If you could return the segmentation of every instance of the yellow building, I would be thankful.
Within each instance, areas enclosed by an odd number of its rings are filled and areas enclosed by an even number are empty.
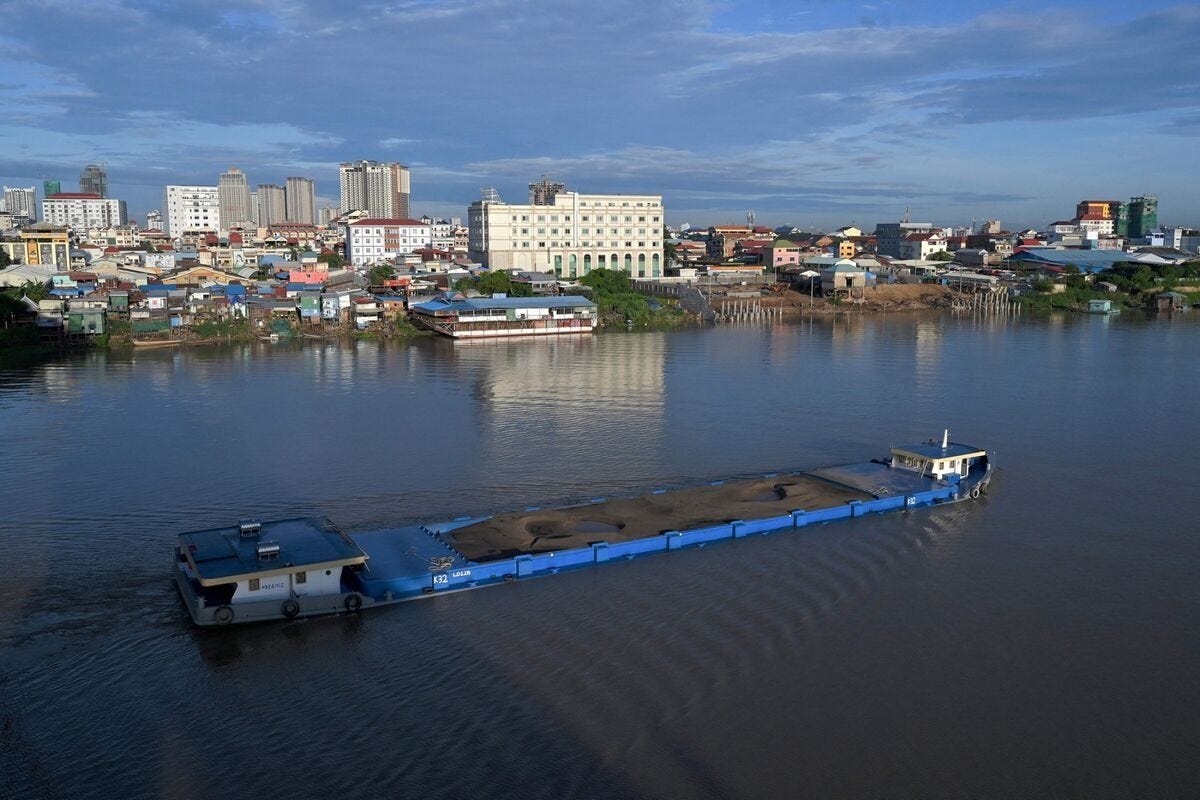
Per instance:
[[[4,250],[12,261],[30,265],[39,265],[52,266],[64,272],[70,269],[70,245],[69,228],[45,224],[37,224],[21,230],[17,239],[0,240],[0,249]]]
[[[849,239],[841,239],[838,244],[838,257],[844,259],[853,259],[857,252],[857,248],[854,242]]]

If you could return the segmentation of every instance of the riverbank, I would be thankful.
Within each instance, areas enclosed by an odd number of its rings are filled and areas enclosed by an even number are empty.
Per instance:
[[[723,314],[741,304],[750,303],[780,314],[785,318],[809,315],[866,314],[913,311],[948,310],[965,301],[963,294],[944,286],[933,284],[895,284],[870,287],[864,290],[860,298],[849,299],[812,296],[790,289],[774,292],[766,296],[755,295],[748,298],[735,291],[725,296],[710,296],[709,300],[717,314]]]

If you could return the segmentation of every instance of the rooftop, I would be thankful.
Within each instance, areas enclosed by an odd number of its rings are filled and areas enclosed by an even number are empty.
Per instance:
[[[411,307],[429,313],[435,313],[445,311],[502,309],[559,308],[595,307],[595,303],[585,297],[574,295],[567,295],[555,297],[490,297],[468,298],[464,296],[444,294],[434,299]]]
[[[202,584],[226,583],[240,576],[278,572],[285,568],[326,565],[337,566],[346,563],[362,563],[367,557],[358,546],[326,518],[299,518],[262,523],[258,536],[242,537],[238,526],[184,533],[179,536],[179,545],[188,549]],[[259,560],[256,545],[268,542],[279,544],[278,557]]]
[[[896,446],[892,448],[892,452],[900,452],[930,459],[956,458],[976,454],[981,454],[985,452],[979,448],[959,443],[952,442],[944,449],[939,442],[926,442],[924,443]]]

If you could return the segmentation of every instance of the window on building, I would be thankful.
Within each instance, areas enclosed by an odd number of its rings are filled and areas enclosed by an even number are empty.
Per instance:
[[[306,571],[300,571],[295,574],[295,584],[302,584],[306,583],[307,577]]]
[[[260,578],[252,578],[248,580],[248,591],[258,591],[260,588]]]

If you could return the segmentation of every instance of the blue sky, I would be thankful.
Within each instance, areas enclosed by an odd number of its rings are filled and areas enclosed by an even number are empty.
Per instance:
[[[415,212],[462,216],[482,186],[495,185],[506,199],[522,201],[527,183],[546,172],[580,191],[663,193],[671,223],[739,222],[753,208],[760,223],[824,227],[896,220],[908,206],[912,218],[950,224],[996,216],[1009,225],[1038,225],[1071,215],[1077,199],[1157,193],[1164,223],[1200,224],[1200,4],[1170,5],[1151,2],[1021,3],[814,0],[538,2],[519,0],[241,0],[0,0],[0,183],[23,186],[56,177],[73,190],[84,163],[105,162],[113,195],[126,199],[135,215],[159,206],[165,183],[215,183],[217,173],[233,164],[249,173],[251,183],[281,183],[287,174],[315,177],[319,196],[335,197],[337,162],[353,159],[397,160],[411,165]]]

